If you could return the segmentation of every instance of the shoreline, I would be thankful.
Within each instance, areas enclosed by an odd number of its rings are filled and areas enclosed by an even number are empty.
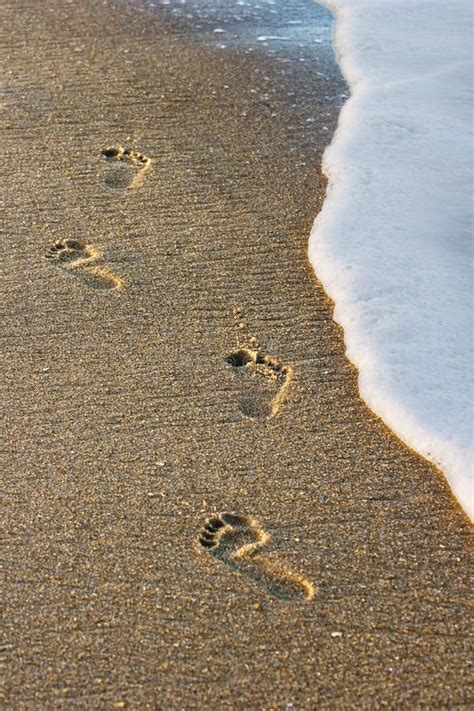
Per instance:
[[[6,703],[10,708],[289,708],[469,706],[469,565],[473,535],[442,474],[402,444],[360,400],[356,372],[345,358],[342,331],[332,320],[332,307],[306,257],[308,233],[324,198],[326,183],[320,169],[321,157],[335,127],[345,85],[332,56],[322,51],[316,68],[306,47],[303,61],[281,61],[263,51],[223,50],[206,44],[181,20],[156,13],[139,14],[125,4],[55,0],[47,14],[41,5],[4,5],[9,44],[6,113],[7,234],[4,276],[8,445],[5,458],[7,554],[5,595]],[[137,157],[121,150],[126,145],[153,161],[144,176]],[[314,21],[327,22],[326,10],[301,2]],[[239,559],[228,554],[236,542],[251,547]]]
[[[472,18],[467,1],[439,13],[435,4],[426,3],[410,12],[411,32],[402,29],[408,12],[403,3],[392,2],[389,12],[375,2],[362,7],[352,0],[326,0],[336,14],[335,48],[342,71],[352,89],[351,97],[341,111],[337,132],[323,159],[323,171],[329,178],[328,196],[311,232],[309,255],[316,272],[336,305],[334,318],[344,329],[348,357],[359,371],[359,391],[369,406],[405,443],[442,469],[454,493],[470,518],[474,517],[473,476],[471,463],[474,458],[472,427],[473,414],[472,343],[472,238],[473,213],[470,196],[474,175],[463,146],[472,133],[469,93],[471,64],[470,40],[473,33]],[[445,30],[448,36],[441,52],[436,40]]]

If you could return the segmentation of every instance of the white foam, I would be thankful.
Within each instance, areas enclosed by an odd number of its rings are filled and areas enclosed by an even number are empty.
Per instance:
[[[280,41],[288,41],[288,37],[273,35],[261,35],[257,37],[257,41],[262,42],[279,40]]]
[[[341,67],[353,93],[343,108],[333,142],[324,154],[323,169],[329,178],[327,197],[311,233],[309,254],[316,272],[335,304],[334,319],[343,326],[348,356],[358,369],[360,393],[369,405],[403,440],[442,469],[465,511],[474,518],[473,481],[472,286],[473,183],[472,168],[472,52],[473,20],[470,0],[328,0],[321,0],[336,13],[335,47]]]

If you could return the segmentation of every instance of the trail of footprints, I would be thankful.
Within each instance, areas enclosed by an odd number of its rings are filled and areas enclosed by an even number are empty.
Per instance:
[[[103,264],[101,252],[93,245],[81,240],[69,238],[55,241],[44,256],[75,277],[86,286],[99,290],[109,290],[121,288],[124,281]],[[115,187],[130,188],[139,186],[143,181],[153,161],[141,152],[119,146],[111,146],[102,150],[101,154],[106,160],[118,166],[107,175],[105,179],[106,184]]]
[[[208,517],[198,537],[199,545],[213,557],[223,562],[234,570],[253,579],[274,597],[288,602],[307,601],[313,599],[315,592],[313,583],[303,576],[270,558],[265,551],[271,536],[250,516],[235,513],[223,512]],[[230,353],[225,359],[238,381],[239,401],[239,409],[244,417],[255,420],[266,420],[277,415],[280,411],[293,377],[293,370],[291,366],[280,363],[276,357],[262,353],[256,345],[255,339],[249,340],[256,347],[240,347]]]
[[[226,361],[232,368],[239,384],[239,406],[242,416],[253,419],[265,420],[273,417],[279,413],[288,388],[292,379],[292,370],[290,366],[281,364],[275,357],[263,354],[257,350],[249,348],[239,348],[226,357]]]
[[[223,562],[235,570],[253,579],[274,597],[287,601],[311,600],[314,596],[314,586],[308,579],[269,558],[264,552],[271,537],[252,517],[234,513],[224,512],[208,516],[199,535],[199,543],[210,555]]]
[[[208,517],[199,535],[199,544],[209,554],[235,570],[253,579],[274,597],[287,601],[311,600],[314,596],[314,586],[309,580],[268,557],[264,552],[271,537],[252,517],[235,513],[223,512]],[[278,415],[292,377],[292,368],[279,362],[275,357],[263,354],[258,350],[247,346],[232,351],[224,360],[232,368],[239,384],[239,407],[243,416],[252,419],[265,420]],[[45,256],[84,284],[94,289],[103,290],[117,289],[123,287],[123,280],[102,263],[102,254],[95,246],[83,240],[69,238],[54,241]],[[143,181],[152,163],[151,159],[140,152],[118,146],[104,148],[100,154],[109,162],[117,164],[117,168],[110,172],[105,179],[107,185],[117,188],[137,188]]]

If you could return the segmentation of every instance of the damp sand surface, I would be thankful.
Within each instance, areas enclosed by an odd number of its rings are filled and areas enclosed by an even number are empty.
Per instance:
[[[278,47],[251,51],[201,39],[196,24],[210,38],[212,26],[121,2],[9,2],[3,3],[2,61],[8,69],[3,109],[5,211],[2,272],[6,441],[4,448],[4,622],[5,696],[7,708],[265,708],[469,708],[469,573],[473,542],[467,518],[453,499],[443,475],[398,441],[359,399],[355,371],[345,358],[342,333],[332,320],[332,307],[306,260],[308,235],[325,193],[320,157],[333,132],[346,88],[330,52]],[[308,2],[294,3],[295,13],[328,23],[328,12]],[[282,36],[269,22],[259,36]]]

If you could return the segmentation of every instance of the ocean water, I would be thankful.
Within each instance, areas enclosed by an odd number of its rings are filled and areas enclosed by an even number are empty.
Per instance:
[[[326,201],[311,233],[309,252],[314,269],[335,304],[335,320],[343,327],[348,356],[359,370],[359,389],[366,402],[404,441],[442,469],[461,505],[474,518],[473,481],[473,216],[473,10],[470,0],[349,0],[323,0],[336,15],[335,48],[340,66],[351,88],[351,96],[341,111],[337,131],[324,157],[323,168],[329,179]]]
[[[143,0],[143,8],[159,10],[163,15],[187,22],[187,30],[198,34],[200,38],[222,49],[240,48],[248,52],[254,51],[263,52],[269,56],[278,54],[283,44],[285,56],[297,55],[299,50],[305,50],[313,44],[316,49],[318,44],[330,46],[332,39],[332,29],[333,19],[330,13],[322,6],[307,0]]]

